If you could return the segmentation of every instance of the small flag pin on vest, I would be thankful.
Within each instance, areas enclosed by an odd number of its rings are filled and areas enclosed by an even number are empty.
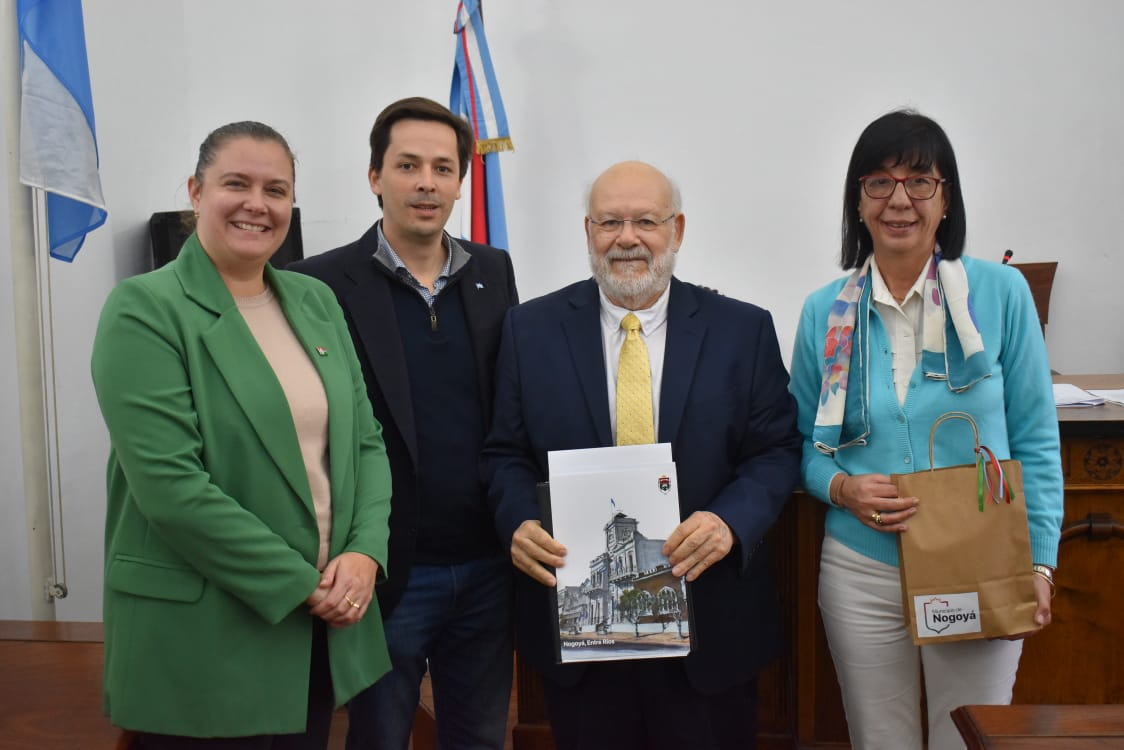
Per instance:
[[[483,289],[485,285],[481,282],[476,282],[475,285],[477,289]]]
[[[316,351],[318,355],[323,357],[328,355],[328,353],[326,348],[322,346],[317,346]]]

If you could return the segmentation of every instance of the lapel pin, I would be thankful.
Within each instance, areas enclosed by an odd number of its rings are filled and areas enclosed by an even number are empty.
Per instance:
[[[328,353],[326,348],[322,346],[317,346],[316,351],[320,357],[326,357]]]
[[[483,283],[479,281],[475,283],[476,288],[478,289],[482,289],[484,288],[484,284]]]

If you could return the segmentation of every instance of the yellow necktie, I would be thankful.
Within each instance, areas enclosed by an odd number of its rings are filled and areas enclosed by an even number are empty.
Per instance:
[[[651,444],[655,442],[650,364],[647,347],[639,333],[640,323],[636,315],[630,312],[621,320],[621,326],[627,333],[621,349],[618,366],[616,387],[617,445]]]

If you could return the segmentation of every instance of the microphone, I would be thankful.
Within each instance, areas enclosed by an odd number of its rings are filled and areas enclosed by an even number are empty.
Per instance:
[[[1009,249],[1004,252],[1001,263],[1005,265],[1009,263],[1013,255],[1013,251]]]

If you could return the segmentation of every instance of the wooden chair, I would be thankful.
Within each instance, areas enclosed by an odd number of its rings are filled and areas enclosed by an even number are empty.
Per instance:
[[[1058,262],[1036,262],[1034,263],[1012,263],[1011,266],[1018,269],[1026,277],[1032,293],[1043,332],[1048,321],[1048,314],[1051,292]]]

